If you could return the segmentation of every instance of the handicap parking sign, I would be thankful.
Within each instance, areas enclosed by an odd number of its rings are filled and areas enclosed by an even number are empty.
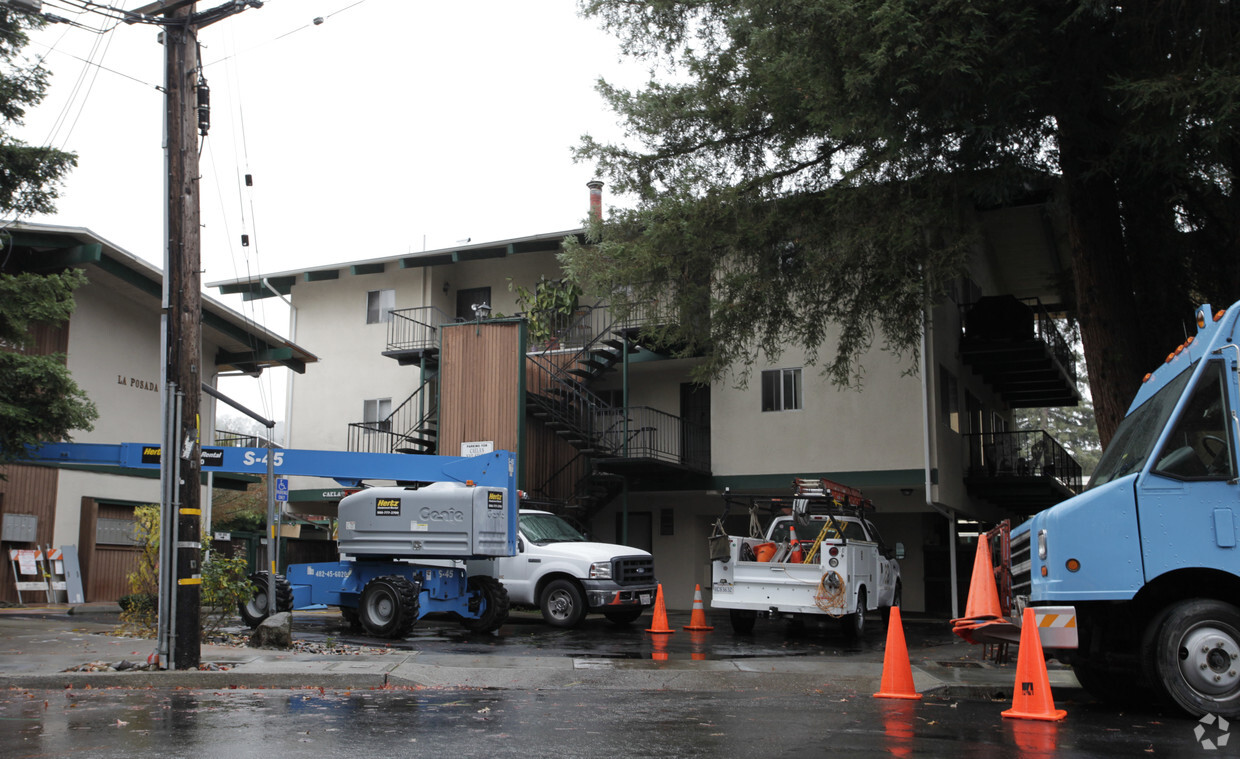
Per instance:
[[[288,478],[277,478],[275,481],[275,499],[278,501],[288,501]]]

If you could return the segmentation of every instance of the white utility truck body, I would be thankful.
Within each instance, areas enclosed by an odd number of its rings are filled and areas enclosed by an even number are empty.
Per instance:
[[[873,507],[857,491],[822,479],[811,482],[826,484],[815,489],[797,479],[797,497],[747,496],[724,495],[728,505],[748,505],[751,518],[750,536],[723,535],[721,519],[712,538],[712,608],[728,609],[735,632],[749,633],[759,616],[800,620],[812,618],[839,618],[847,635],[860,635],[868,612],[899,605],[901,586],[896,552],[887,548],[865,512]],[[758,512],[768,510],[772,515],[765,532],[759,530]]]

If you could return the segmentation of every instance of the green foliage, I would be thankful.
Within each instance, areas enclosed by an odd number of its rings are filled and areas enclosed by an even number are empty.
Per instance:
[[[221,627],[232,620],[240,603],[248,599],[252,590],[246,559],[242,556],[228,557],[212,550],[202,565],[201,606],[201,630],[204,637],[217,633]],[[209,551],[210,541],[204,537],[204,551]]]
[[[28,30],[40,28],[46,23],[36,15],[4,9],[0,13],[0,170],[0,209],[9,215],[18,217],[32,214],[53,212],[60,182],[76,163],[76,155],[48,147],[30,146],[12,137],[12,128],[21,124],[27,109],[42,101],[48,84],[49,73],[22,53],[28,42]]]
[[[120,619],[125,629],[135,634],[151,637],[156,633],[158,618],[158,574],[160,521],[159,506],[145,505],[135,508],[135,536],[140,550],[138,566],[127,576],[131,592],[122,598]],[[202,538],[203,550],[208,557],[202,564],[200,594],[200,623],[203,636],[212,635],[232,619],[240,601],[248,598],[251,591],[247,565],[244,557],[226,557],[210,551],[210,538],[204,534]]]
[[[635,300],[673,300],[682,345],[707,353],[712,376],[788,347],[831,352],[825,367],[838,382],[858,382],[860,355],[877,345],[915,356],[921,309],[980,251],[978,211],[1006,204],[1046,203],[1063,217],[1063,241],[1072,254],[1075,289],[1062,292],[1064,304],[1080,309],[1087,357],[1095,371],[1093,397],[1110,420],[1124,406],[1138,378],[1182,337],[1177,331],[1197,300],[1227,305],[1240,295],[1240,214],[1235,213],[1240,121],[1240,16],[1228,2],[1122,4],[1095,0],[1019,3],[990,0],[693,0],[675,3],[585,0],[581,10],[619,38],[625,52],[670,72],[632,92],[601,82],[598,88],[626,128],[626,140],[612,145],[584,136],[576,157],[596,164],[613,191],[636,198],[636,207],[593,226],[594,246],[568,244],[564,264],[595,295],[629,292]]]
[[[42,275],[24,273],[15,275],[0,274],[0,465],[20,456],[27,445],[69,439],[71,430],[90,430],[99,413],[75,382],[66,367],[63,354],[35,355],[24,352],[32,347],[31,328],[39,324],[56,324],[67,320],[74,307],[73,290],[86,281],[80,271],[72,270],[60,274]]]
[[[132,596],[154,599],[158,598],[159,580],[158,572],[159,560],[160,524],[159,506],[155,505],[143,505],[135,508],[135,539],[139,548],[138,565],[127,577]],[[125,629],[132,633],[149,637],[154,635],[157,629],[158,613],[157,603],[144,603],[138,602],[122,608],[120,620]]]
[[[533,290],[517,284],[509,277],[509,291],[514,292],[517,305],[524,310],[529,329],[529,336],[532,343],[545,346],[555,340],[570,326],[578,308],[581,289],[570,279],[550,280],[541,274]]]

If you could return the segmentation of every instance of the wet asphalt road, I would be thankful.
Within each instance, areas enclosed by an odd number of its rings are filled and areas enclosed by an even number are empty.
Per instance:
[[[553,690],[399,687],[375,690],[194,690],[144,689],[0,690],[0,757],[269,757],[275,755],[339,757],[747,757],[877,756],[1038,757],[1224,756],[1240,754],[1240,740],[1217,751],[1204,748],[1195,735],[1196,722],[1173,712],[1123,711],[1091,702],[1081,690],[1055,701],[1069,716],[1058,724],[1003,719],[1011,700],[971,701],[930,695],[918,702],[873,699],[871,692],[829,683],[809,690],[757,688],[739,683],[706,691],[601,689],[568,682]],[[735,636],[724,619],[710,635],[683,631],[689,615],[671,614],[672,636],[647,635],[648,617],[626,628],[591,618],[576,631],[547,628],[536,614],[519,613],[495,634],[472,635],[450,620],[423,620],[403,642],[372,639],[349,629],[334,610],[295,614],[295,638],[441,653],[584,657],[605,659],[794,657],[809,656],[881,662],[885,630],[876,619],[862,640],[850,642],[834,627],[802,629],[761,622],[753,635]],[[969,663],[979,651],[953,637],[942,622],[914,620],[904,626],[909,645],[929,661]],[[1202,737],[1218,743],[1225,733],[1216,725],[1202,726]]]
[[[1003,704],[933,700],[914,702],[877,700],[864,693],[823,691],[799,695],[748,691],[697,693],[670,692],[402,690],[316,691],[185,691],[131,690],[0,693],[0,755],[10,759],[78,755],[96,757],[247,757],[270,756],[375,757],[423,756],[454,757],[754,757],[865,756],[1048,757],[1219,756],[1227,751],[1207,751],[1196,741],[1192,720],[1121,713],[1085,704],[1066,704],[1070,717],[1059,724],[1002,719]]]

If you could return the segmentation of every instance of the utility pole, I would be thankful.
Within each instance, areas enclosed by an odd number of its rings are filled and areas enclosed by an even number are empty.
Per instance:
[[[198,136],[205,136],[209,123],[209,103],[198,55],[198,29],[263,2],[256,0],[235,0],[201,13],[195,12],[195,0],[157,0],[128,13],[126,21],[162,25],[165,56],[166,227],[164,291],[164,394],[178,396],[165,404],[164,441],[161,452],[161,471],[165,500],[161,511],[162,545],[159,653],[171,659],[172,669],[198,669],[201,652],[200,615],[201,591],[201,388],[204,377],[202,370],[200,247],[200,188]]]

